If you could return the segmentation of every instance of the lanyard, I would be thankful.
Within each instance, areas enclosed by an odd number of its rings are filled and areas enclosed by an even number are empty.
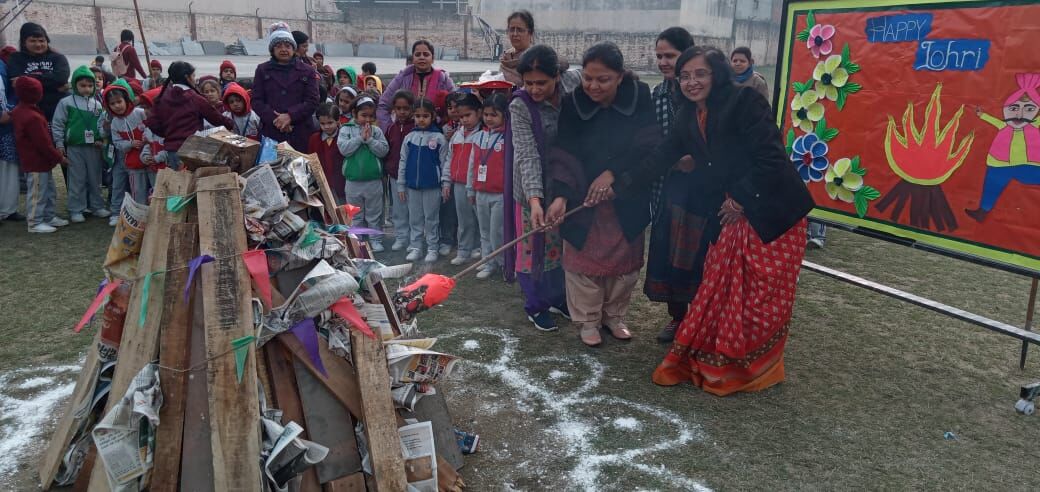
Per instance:
[[[488,148],[488,152],[484,154],[480,167],[485,167],[490,158],[491,155],[495,152],[494,147],[498,143],[502,136],[502,133],[497,133],[494,140]]]

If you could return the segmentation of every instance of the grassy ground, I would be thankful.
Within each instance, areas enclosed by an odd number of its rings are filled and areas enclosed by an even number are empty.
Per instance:
[[[1040,379],[1040,354],[1033,354],[1024,373],[1017,368],[1018,342],[812,273],[803,273],[786,358],[787,382],[765,392],[717,399],[688,386],[659,388],[648,377],[665,351],[653,339],[666,313],[637,292],[629,319],[637,339],[626,344],[608,340],[599,350],[583,347],[569,325],[554,333],[537,333],[524,317],[517,288],[497,281],[464,280],[448,302],[419,318],[424,333],[441,338],[438,349],[465,357],[451,381],[444,384],[458,426],[482,435],[481,452],[468,457],[464,477],[474,490],[687,490],[705,487],[718,490],[951,489],[1033,490],[1025,470],[1034,469],[1040,454],[1036,449],[1037,417],[1019,417],[1013,410],[1018,385]],[[0,375],[9,386],[27,377],[20,368],[77,363],[91,336],[70,331],[90,300],[101,277],[100,265],[112,231],[98,218],[51,235],[28,235],[23,224],[0,224],[0,248],[7,258],[0,270],[0,340]],[[809,253],[809,259],[1011,323],[1023,324],[1028,283],[1026,279],[832,230],[826,250]],[[28,453],[11,476],[0,476],[0,490],[32,490],[34,454]],[[442,273],[458,270],[443,260],[435,268]],[[388,264],[404,261],[398,252],[385,256]]]

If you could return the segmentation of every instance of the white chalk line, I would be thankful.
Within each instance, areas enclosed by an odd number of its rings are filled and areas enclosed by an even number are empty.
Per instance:
[[[0,479],[8,478],[16,471],[19,461],[29,455],[37,452],[48,442],[43,427],[53,418],[58,404],[74,390],[75,380],[64,383],[59,382],[59,376],[67,373],[81,371],[82,365],[58,365],[14,370],[0,375],[0,438]],[[22,374],[51,374],[49,375],[38,375],[16,384],[10,383]],[[12,389],[30,393],[29,397],[18,397],[11,394]]]
[[[542,405],[556,420],[553,430],[564,440],[567,455],[578,459],[578,463],[568,472],[568,478],[577,486],[586,491],[600,490],[609,484],[600,483],[603,468],[610,466],[633,469],[687,490],[708,492],[712,489],[699,482],[660,466],[654,466],[636,461],[646,455],[678,449],[696,439],[703,440],[703,433],[698,425],[691,425],[688,421],[692,416],[683,418],[668,410],[612,396],[588,394],[597,388],[607,367],[589,354],[576,354],[570,357],[549,356],[525,359],[525,363],[555,363],[572,364],[580,362],[589,368],[581,385],[570,391],[558,392],[540,384],[523,364],[514,363],[519,340],[501,329],[487,328],[468,328],[463,332],[440,334],[439,338],[449,339],[478,333],[497,338],[502,342],[502,349],[494,361],[486,363],[463,359],[462,364],[483,369],[489,374],[496,376],[517,392],[540,400]],[[596,454],[591,441],[599,434],[600,426],[587,424],[583,418],[575,413],[575,408],[587,408],[595,404],[609,404],[621,408],[631,408],[658,419],[676,429],[669,438],[658,440],[654,445],[605,454]],[[567,375],[561,371],[553,371],[549,380],[557,380]]]

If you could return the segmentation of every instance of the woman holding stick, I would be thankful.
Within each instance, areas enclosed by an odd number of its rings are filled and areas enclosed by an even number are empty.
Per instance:
[[[669,386],[688,381],[719,397],[737,392],[763,390],[784,380],[783,352],[788,333],[798,275],[806,244],[806,215],[814,204],[799,175],[788,161],[770,104],[750,87],[736,87],[726,55],[715,48],[694,47],[683,53],[675,67],[685,102],[679,110],[673,133],[638,166],[615,176],[607,171],[593,182],[586,201],[590,204],[639,192],[686,154],[692,155],[695,164],[689,171],[697,187],[691,196],[701,198],[687,213],[686,220],[703,221],[703,233],[691,247],[697,249],[696,263],[700,285],[668,354],[652,375],[656,384]]]

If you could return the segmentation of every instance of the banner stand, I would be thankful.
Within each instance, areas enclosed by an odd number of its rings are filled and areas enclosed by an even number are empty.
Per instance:
[[[1034,277],[1032,281],[1027,309],[1025,325],[1024,329],[1028,331],[1032,331],[1032,327],[1036,306],[1036,300],[1038,288],[1040,284],[1040,279]],[[1020,360],[1020,370],[1024,370],[1028,349],[1028,342],[1023,341],[1021,349]]]

